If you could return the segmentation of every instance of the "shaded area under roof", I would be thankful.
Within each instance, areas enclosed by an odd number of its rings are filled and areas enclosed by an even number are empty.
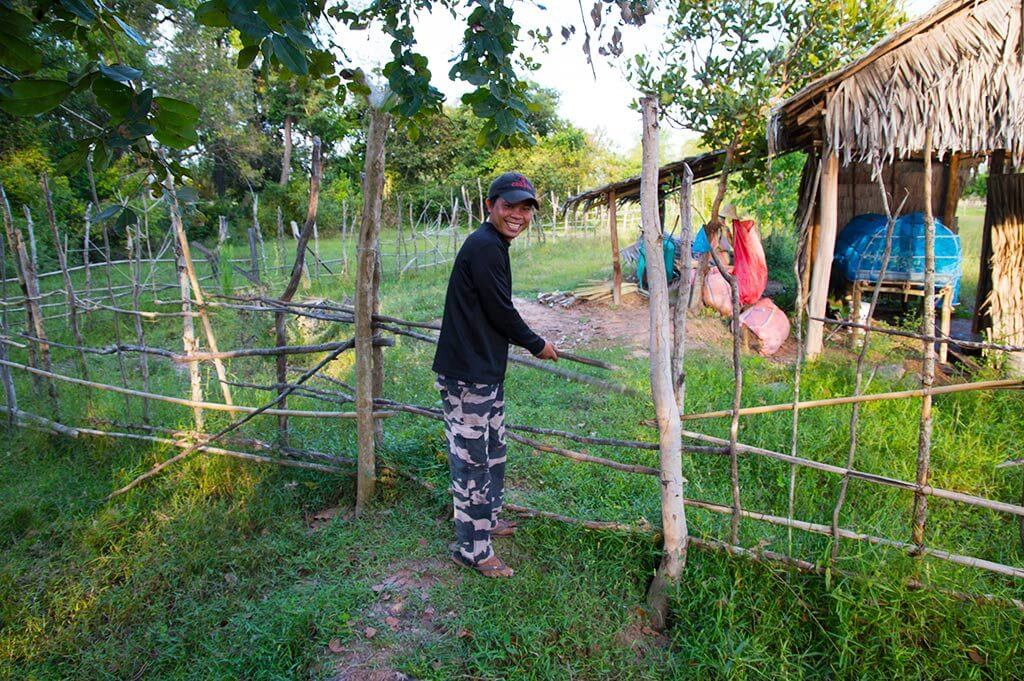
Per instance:
[[[684,166],[689,165],[695,182],[711,179],[719,175],[725,156],[725,151],[715,151],[685,158],[665,165],[658,169],[659,191],[663,192],[676,188],[683,173]],[[595,205],[605,205],[611,192],[615,193],[617,203],[635,202],[640,198],[640,175],[582,192],[565,200],[562,206],[563,215],[570,210],[574,212],[581,208],[585,212]]]

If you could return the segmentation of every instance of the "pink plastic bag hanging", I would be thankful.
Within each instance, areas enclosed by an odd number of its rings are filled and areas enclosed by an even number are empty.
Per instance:
[[[767,267],[765,254],[757,233],[754,221],[733,220],[734,246],[734,274],[737,279],[740,303],[744,306],[752,304],[760,299],[765,289],[767,282]]]
[[[706,305],[713,308],[723,316],[729,318],[732,314],[732,305],[731,288],[729,284],[716,267],[712,265],[708,271],[703,290],[703,300]],[[726,267],[731,274],[732,268]]]
[[[761,298],[758,302],[741,313],[739,318],[741,325],[749,329],[760,340],[759,354],[766,356],[774,354],[789,336],[791,328],[790,322],[784,312],[776,306],[770,298]]]

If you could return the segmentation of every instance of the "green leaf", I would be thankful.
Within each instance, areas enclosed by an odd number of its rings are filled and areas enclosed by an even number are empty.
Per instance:
[[[71,86],[65,81],[38,79],[23,79],[9,84],[10,96],[0,99],[0,108],[10,114],[20,116],[31,116],[49,111],[59,106],[71,91]]]
[[[155,126],[154,137],[164,145],[180,149],[186,148],[198,142],[196,127],[198,121],[199,111],[195,106],[186,102],[165,97],[158,97],[153,100],[156,110],[153,120]]]
[[[138,79],[142,76],[142,71],[136,68],[121,64],[114,64],[107,66],[101,64],[99,67],[100,72],[109,79],[120,82],[125,83]]]
[[[305,75],[308,71],[307,63],[303,54],[294,44],[285,37],[276,34],[272,36],[274,53],[278,60],[291,72],[300,75]]]
[[[98,105],[106,111],[115,119],[120,119],[126,116],[131,112],[132,92],[129,87],[121,83],[105,78],[97,78],[91,87]]]
[[[76,149],[64,156],[55,168],[55,174],[60,175],[66,175],[83,167],[90,151],[91,146],[88,142],[84,144],[79,144]]]
[[[285,36],[301,49],[306,50],[311,50],[315,49],[315,45],[311,39],[300,30],[285,22],[284,27]]]
[[[226,5],[221,1],[215,0],[201,3],[195,10],[194,15],[196,21],[201,25],[213,27],[229,28],[232,24],[228,16],[228,11]]]
[[[89,3],[82,0],[60,0],[60,5],[69,12],[87,23],[95,22],[96,15]]]
[[[260,52],[260,45],[250,45],[243,48],[239,51],[236,64],[238,69],[246,69],[251,65]]]
[[[265,37],[271,30],[269,26],[264,20],[254,13],[249,12],[229,11],[228,15],[232,25],[242,33],[252,38],[259,39]]]
[[[123,206],[119,204],[112,204],[101,210],[94,218],[98,222],[108,219],[119,213],[122,210]]]
[[[304,3],[299,0],[266,0],[267,9],[277,17],[286,20],[298,18],[302,12]]]
[[[138,223],[138,216],[131,208],[125,207],[121,212],[115,224],[115,230],[122,230],[131,225]]]
[[[130,26],[119,17],[116,15],[111,15],[115,21],[125,34],[128,37],[139,46],[146,46],[146,41]]]
[[[42,65],[42,55],[29,42],[13,36],[0,36],[0,62],[18,72],[31,73],[39,70]]]
[[[33,24],[30,18],[20,13],[4,7],[0,7],[0,35],[8,37],[30,38],[33,28]]]

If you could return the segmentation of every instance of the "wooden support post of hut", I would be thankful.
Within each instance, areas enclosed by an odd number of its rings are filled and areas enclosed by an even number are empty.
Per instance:
[[[810,317],[825,317],[829,282],[838,227],[838,196],[839,158],[832,153],[827,155],[822,164],[820,187],[818,234],[816,250],[814,255],[808,303]],[[823,350],[823,323],[812,319],[809,323],[804,356],[808,359],[816,357]]]
[[[622,277],[618,236],[616,193],[614,189],[607,194],[608,212],[608,220],[611,242],[613,273],[613,303],[617,305],[621,302]]]

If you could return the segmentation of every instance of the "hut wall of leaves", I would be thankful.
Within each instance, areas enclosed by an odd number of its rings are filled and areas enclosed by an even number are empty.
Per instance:
[[[955,212],[967,177],[986,161],[991,177],[985,222],[974,331],[987,333],[992,341],[1015,345],[1024,343],[1024,176],[1018,174],[1024,162],[1024,11],[1021,0],[948,0],[886,38],[860,59],[815,81],[779,105],[770,115],[769,140],[773,154],[801,150],[809,152],[798,214],[811,217],[812,237],[809,261],[803,276],[808,284],[810,317],[824,318],[836,235],[853,215],[881,211],[877,176],[880,172],[895,207],[903,203],[903,213],[925,210],[924,153],[928,136],[935,169],[931,183],[932,213],[955,231]],[[811,358],[823,350],[823,322],[810,320],[806,354]],[[1024,372],[1024,357],[1019,352],[1007,355],[1007,367],[1018,373]]]

